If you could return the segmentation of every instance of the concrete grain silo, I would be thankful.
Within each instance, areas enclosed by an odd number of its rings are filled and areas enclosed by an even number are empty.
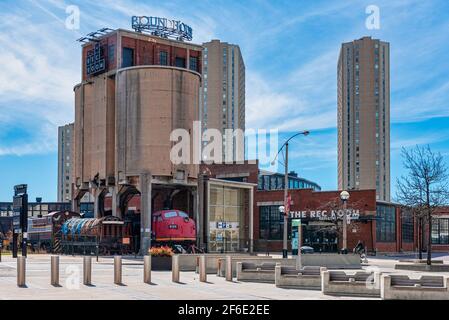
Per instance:
[[[170,134],[175,129],[186,129],[192,136],[194,121],[199,121],[202,46],[141,33],[119,29],[104,32],[92,38],[86,38],[82,48],[82,82],[75,87],[75,108],[73,210],[78,212],[80,199],[87,192],[93,195],[95,218],[110,214],[121,217],[126,213],[128,203],[135,194],[140,198],[140,240],[138,244],[144,254],[151,243],[151,213],[172,206],[174,202],[194,218],[198,215],[197,184],[199,165],[190,163],[175,165],[170,161],[170,152],[175,142],[170,141]],[[105,196],[109,199],[111,210],[105,210]],[[190,143],[192,155],[193,149],[191,138]]]

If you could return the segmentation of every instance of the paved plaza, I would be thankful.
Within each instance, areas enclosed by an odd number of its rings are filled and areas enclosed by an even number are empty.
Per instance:
[[[96,257],[92,257],[92,286],[86,286],[82,284],[83,271],[82,266],[83,258],[79,256],[60,256],[60,287],[55,287],[50,284],[50,255],[29,255],[27,259],[26,272],[26,287],[22,288],[18,287],[16,279],[17,269],[16,260],[9,256],[3,256],[0,265],[0,299],[66,299],[70,300],[83,299],[91,300],[96,299],[109,299],[120,300],[124,299],[141,300],[151,299],[174,300],[185,299],[192,300],[215,299],[227,299],[234,300],[247,299],[251,300],[270,299],[293,300],[310,299],[314,300],[331,299],[367,299],[361,298],[322,295],[320,291],[276,288],[274,284],[241,282],[228,282],[223,278],[208,274],[207,283],[199,282],[199,275],[193,272],[180,272],[180,283],[172,283],[170,271],[152,271],[152,284],[143,284],[143,260],[138,258],[123,258],[123,285],[117,285],[113,283],[113,257],[100,257],[97,263]],[[397,261],[398,257],[378,257],[369,259],[369,264],[363,268],[379,268],[380,271],[390,273],[413,274],[413,271],[394,270],[394,265]],[[449,256],[441,256],[437,259],[449,260]],[[441,275],[449,275],[449,273],[437,273]]]

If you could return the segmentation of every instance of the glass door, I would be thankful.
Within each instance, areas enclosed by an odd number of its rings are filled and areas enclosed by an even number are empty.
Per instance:
[[[222,186],[211,186],[210,192],[209,215],[209,251],[214,252],[235,252],[241,250],[240,244],[241,242],[241,225],[243,209],[243,194],[244,190]]]

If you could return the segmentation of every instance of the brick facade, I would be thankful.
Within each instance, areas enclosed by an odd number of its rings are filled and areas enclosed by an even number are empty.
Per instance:
[[[449,207],[442,207],[437,209],[433,215],[433,219],[444,218],[449,218]],[[435,252],[448,252],[449,250],[449,244],[432,244],[432,251]],[[425,249],[427,248],[428,238],[428,225],[425,221],[424,224],[423,237],[422,241],[423,245],[422,247]],[[418,232],[416,232],[415,235],[415,242],[417,248],[418,246]]]
[[[348,226],[348,249],[354,248],[359,240],[364,244],[368,252],[412,252],[418,249],[418,224],[415,218],[413,224],[413,242],[405,242],[403,238],[403,210],[398,204],[386,203],[395,209],[395,241],[389,242],[378,241],[376,237],[376,214],[376,208],[379,204],[386,205],[382,202],[377,204],[375,190],[352,190],[347,205],[348,209],[359,210],[360,219]],[[341,209],[340,191],[315,191],[309,189],[288,190],[292,200],[291,211],[328,211]],[[282,240],[263,239],[260,235],[260,207],[269,205],[278,206],[283,204],[284,190],[263,191],[254,186],[254,201],[253,205],[254,219],[254,231],[253,235],[255,251],[263,252],[268,251],[282,251]],[[250,163],[246,162],[242,164],[226,165],[201,165],[200,173],[211,178],[225,179],[257,184],[258,180],[258,163]],[[188,212],[192,217],[193,204],[187,200],[188,192],[182,191],[173,198],[173,205],[178,209]],[[249,237],[248,233],[249,227],[249,198],[245,195],[243,224],[245,241]],[[158,195],[154,198],[153,211],[157,211],[162,209],[167,190],[160,190]],[[438,210],[434,217],[440,217],[449,218],[449,207]],[[140,196],[135,196],[129,203],[129,207],[136,207],[140,212]],[[449,250],[449,245],[432,245],[432,251],[439,252]],[[427,227],[425,226],[423,248],[427,247]],[[342,248],[342,239],[341,234],[338,238],[338,248]],[[106,199],[106,207],[110,206],[110,199]],[[289,239],[288,246],[291,251],[291,243]]]
[[[359,210],[362,220],[348,225],[348,248],[353,248],[359,240],[366,246],[367,250],[371,251],[375,249],[375,222],[371,219],[375,216],[376,204],[376,199],[375,190],[361,190],[357,191],[351,191],[351,196],[347,204],[348,209],[352,209]],[[310,189],[289,190],[292,200],[291,211],[340,210],[342,206],[339,196],[340,191],[316,192]],[[257,191],[255,195],[254,220],[254,239],[260,250],[268,249],[270,251],[274,250],[278,251],[282,250],[282,240],[276,240],[268,241],[260,239],[260,206],[266,204],[278,205],[278,203],[283,201],[284,190],[276,190],[274,191]],[[338,247],[341,248],[343,239],[339,236]],[[290,242],[289,244],[289,250],[291,250]]]
[[[348,248],[352,249],[360,239],[368,251],[383,252],[410,252],[416,250],[418,242],[417,238],[418,232],[418,227],[415,221],[413,233],[414,242],[404,242],[402,238],[403,213],[401,207],[396,204],[388,203],[389,206],[394,206],[396,223],[395,228],[396,237],[394,242],[381,242],[376,239],[376,207],[377,207],[375,190],[352,190],[347,204],[348,208],[359,210],[361,217],[360,222],[354,222],[354,228],[348,226]],[[282,251],[282,240],[267,240],[260,238],[260,206],[269,204],[278,206],[283,203],[284,191],[280,190],[265,191],[259,190],[255,186],[254,191],[254,232],[253,237],[256,251]],[[292,200],[291,211],[326,210],[333,206],[338,208],[341,204],[339,197],[340,191],[333,191],[317,192],[310,189],[289,190]],[[229,179],[241,179],[240,181],[257,184],[259,171],[258,163],[252,164],[245,162],[244,164],[234,165],[221,164],[221,165],[202,166],[200,172],[214,178]],[[434,250],[448,250],[449,246],[441,246],[433,245]],[[337,247],[341,248],[342,242],[340,236]],[[289,250],[291,250],[291,244],[288,240]],[[245,223],[248,221],[245,215]]]
[[[184,58],[186,62],[186,68],[188,67],[189,57],[197,57],[198,72],[202,74],[202,47],[198,45],[171,40],[136,32],[122,30],[118,29],[100,38],[99,43],[101,47],[103,55],[106,61],[106,72],[112,71],[121,68],[118,65],[118,56],[121,52],[122,48],[128,48],[133,49],[133,56],[134,66],[151,65],[161,65],[159,52],[163,51],[167,52],[167,64],[170,66],[175,66],[176,58]],[[83,81],[90,77],[86,71],[86,61],[88,54],[92,52],[95,44],[91,42],[84,45],[82,49],[82,77]]]

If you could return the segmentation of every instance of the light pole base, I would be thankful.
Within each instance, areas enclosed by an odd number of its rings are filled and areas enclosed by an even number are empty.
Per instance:
[[[282,254],[284,259],[288,258],[288,250],[284,249],[283,248]]]

